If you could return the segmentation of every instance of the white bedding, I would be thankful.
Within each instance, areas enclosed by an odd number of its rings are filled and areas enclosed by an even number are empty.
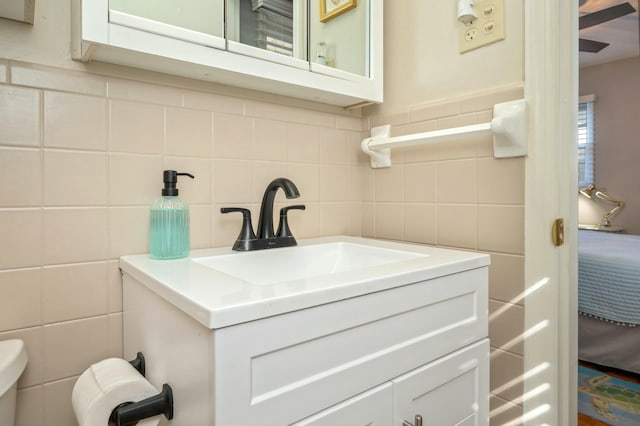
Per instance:
[[[580,230],[578,246],[579,258],[578,270],[579,274],[579,309],[580,313],[624,325],[640,325],[640,236],[604,232]]]

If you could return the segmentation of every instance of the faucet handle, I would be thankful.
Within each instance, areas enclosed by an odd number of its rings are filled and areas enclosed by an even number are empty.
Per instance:
[[[286,206],[281,208],[280,211],[280,215],[286,215],[289,210],[305,210],[307,206],[303,205],[292,205],[290,206]]]
[[[288,225],[288,221],[287,214],[289,210],[305,210],[307,206],[303,205],[293,205],[289,206],[286,206],[280,209],[280,216],[278,229],[276,233],[277,237],[293,237],[293,236]]]
[[[238,212],[242,213],[243,217],[243,221],[241,230],[234,245],[233,250],[248,250],[248,241],[255,240],[256,236],[253,229],[251,218],[251,213],[249,209],[236,207],[221,207],[220,212],[224,214],[234,212]]]

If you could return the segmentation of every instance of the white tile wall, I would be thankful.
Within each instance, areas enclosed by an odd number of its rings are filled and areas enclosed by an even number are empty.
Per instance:
[[[47,266],[42,269],[42,319],[45,324],[108,314],[107,283],[107,262],[101,262],[76,263],[65,265]]]
[[[522,415],[522,398],[524,311],[523,302],[524,280],[524,159],[494,159],[491,137],[476,137],[469,140],[392,150],[392,168],[372,170],[365,165],[362,169],[361,233],[368,236],[488,252],[491,256],[489,296],[492,317],[489,332],[492,348],[491,374],[492,404],[491,425],[501,425]],[[467,99],[410,107],[408,111],[368,117],[365,121],[371,127],[391,123],[391,135],[402,135],[487,122],[492,118],[491,108],[493,103],[522,98],[522,89],[510,89]]]
[[[49,265],[104,260],[108,258],[108,209],[104,207],[91,207],[89,208],[45,208],[43,212],[43,229],[42,240],[43,264]]]
[[[164,141],[163,125],[164,115],[164,108],[160,105],[114,99],[109,101],[110,111],[110,152],[122,152],[151,154],[162,152]]]
[[[165,153],[171,155],[209,158],[211,156],[213,136],[212,127],[212,114],[207,111],[179,108],[166,107],[165,148]]]
[[[33,89],[9,86],[0,86],[0,116],[3,117],[2,130],[0,133],[0,144],[5,145],[34,146],[40,146],[40,130],[41,124],[40,101],[41,95],[40,91]]]
[[[91,206],[106,205],[108,197],[108,155],[104,152],[76,151],[66,150],[44,149],[43,158],[44,163],[43,172],[44,197],[43,204],[47,206]]]
[[[107,100],[103,97],[91,96],[49,91],[44,91],[43,124],[44,145],[48,147],[73,148],[87,150],[106,150],[107,142]]]
[[[491,99],[473,99],[473,108],[462,107],[459,102],[424,105],[384,117],[372,116],[361,119],[336,110],[332,113],[236,97],[0,60],[0,215],[0,339],[19,337],[26,341],[30,364],[19,383],[18,425],[74,425],[68,397],[76,377],[92,362],[122,353],[122,293],[117,262],[119,255],[147,252],[148,208],[162,189],[161,171],[166,168],[192,172],[197,180],[180,179],[181,195],[191,204],[191,241],[194,248],[232,244],[239,232],[240,216],[219,214],[219,207],[233,205],[251,208],[255,224],[264,186],[273,178],[287,175],[298,184],[306,211],[291,213],[290,224],[297,238],[336,234],[361,235],[492,252],[491,293],[493,311],[505,310],[510,324],[493,323],[491,332],[497,345],[509,345],[518,334],[522,315],[523,263],[522,256],[524,161],[491,159],[490,141],[480,140],[445,146],[416,147],[393,151],[393,168],[372,171],[367,157],[360,152],[360,143],[370,125],[391,123],[393,135],[475,123],[489,119]],[[511,413],[521,405],[511,403],[521,388],[499,388],[522,371],[522,357],[518,345],[493,348],[503,362],[493,362],[492,386]],[[279,194],[276,207],[290,203]],[[497,93],[497,98],[518,97],[512,93]]]
[[[28,269],[11,269],[0,272],[0,293],[3,297],[0,298],[0,330],[8,330],[24,328],[40,325],[42,322],[42,277],[40,268],[30,268]],[[20,306],[20,309],[15,309],[14,306]]]
[[[197,179],[180,178],[181,196],[190,204],[192,248],[231,245],[240,230],[240,216],[219,214],[222,206],[235,205],[251,207],[257,225],[257,211],[266,184],[275,177],[290,176],[298,185],[308,210],[291,214],[291,228],[298,238],[340,233],[360,235],[360,189],[349,196],[349,188],[361,185],[359,142],[362,120],[335,109],[334,114],[112,77],[107,77],[2,60],[0,66],[0,192],[0,322],[0,339],[21,338],[26,342],[29,364],[19,383],[18,426],[75,424],[70,404],[70,392],[77,376],[92,363],[111,356],[122,356],[122,291],[117,259],[122,255],[147,252],[149,206],[161,193],[163,168],[194,173]],[[286,202],[278,196],[277,208]]]
[[[0,233],[3,237],[3,244],[0,245],[0,270],[42,265],[42,211],[39,209],[0,209]]]
[[[8,147],[6,148],[0,148],[0,194],[2,194],[1,207],[22,207],[39,206],[42,202],[42,176],[43,170],[40,150],[27,148],[16,148]],[[16,185],[15,182],[20,182],[20,185]]]

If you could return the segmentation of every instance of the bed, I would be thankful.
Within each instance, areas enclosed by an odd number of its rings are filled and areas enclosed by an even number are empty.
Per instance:
[[[579,359],[640,374],[640,236],[605,232],[580,230],[579,234],[578,251],[579,255],[578,264],[579,348]]]

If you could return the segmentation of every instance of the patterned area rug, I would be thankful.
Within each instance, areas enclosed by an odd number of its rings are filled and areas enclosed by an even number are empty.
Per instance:
[[[579,366],[578,377],[578,412],[612,425],[621,426],[640,426],[640,385],[617,378],[611,377],[603,373],[583,366]]]

